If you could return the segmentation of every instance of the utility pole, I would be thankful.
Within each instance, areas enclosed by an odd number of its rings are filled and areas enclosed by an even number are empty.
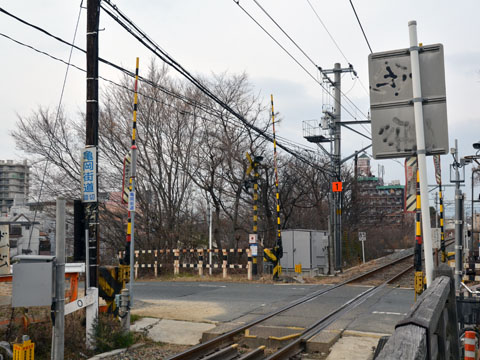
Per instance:
[[[98,34],[100,7],[99,6],[99,0],[87,0],[87,22],[86,45],[86,62],[87,66],[86,83],[87,87],[86,92],[86,144],[98,148],[98,114],[99,110],[98,103]],[[98,223],[98,151],[96,151],[96,164],[97,184],[95,197],[97,201],[93,202],[85,203],[86,228],[88,228],[89,238],[84,240],[88,243],[89,252],[85,255],[89,257],[90,265],[90,286],[98,287],[99,242]]]
[[[339,63],[335,63],[334,68],[334,98],[335,103],[333,123],[334,123],[334,150],[333,161],[335,168],[335,181],[341,181],[341,124],[340,126],[341,116],[341,67]],[[334,233],[336,254],[335,259],[335,266],[337,270],[342,270],[342,252],[341,221],[341,192],[334,192],[334,207],[335,211],[334,216]]]
[[[323,75],[330,83],[334,88],[334,112],[329,114],[333,121],[332,127],[333,131],[333,138],[332,171],[331,182],[341,182],[341,95],[341,75],[345,72],[356,72],[351,65],[347,68],[341,68],[341,63],[335,63],[334,68],[328,70],[319,68]],[[330,201],[331,227],[333,231],[333,245],[335,261],[334,270],[342,271],[342,228],[341,224],[342,208],[342,192],[335,192],[330,195],[331,203]],[[333,83],[326,74],[334,74]]]
[[[463,195],[459,185],[462,181],[459,169],[462,166],[459,160],[458,147],[458,140],[455,138],[455,147],[452,152],[454,159],[453,167],[455,171],[455,188],[455,288],[458,295],[460,288],[460,283],[462,282],[463,266]]]
[[[52,359],[57,360],[64,359],[65,307],[65,224],[65,210],[66,200],[62,197],[58,197],[56,203],[56,261],[55,292],[55,313],[53,337],[53,350]]]

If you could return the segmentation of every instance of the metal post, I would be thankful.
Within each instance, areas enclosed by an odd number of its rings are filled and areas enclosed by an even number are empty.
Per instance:
[[[458,153],[458,141],[459,140],[455,139],[455,152],[454,156],[455,160],[455,228],[455,288],[458,294],[460,290],[460,284],[462,280],[463,258],[463,195],[460,188],[459,156]]]
[[[424,129],[423,111],[421,87],[419,61],[419,50],[417,38],[416,21],[410,21],[408,24],[409,28],[410,48],[410,54],[412,70],[412,77],[413,97],[415,121],[415,126],[417,146],[417,155],[420,180],[420,190],[422,217],[422,224],[424,248],[425,267],[426,273],[427,287],[433,282],[433,264],[432,243],[430,219],[428,192],[428,186],[426,160],[426,153]]]
[[[120,300],[119,309],[119,315],[121,319],[121,323],[122,329],[127,333],[130,329],[130,322],[131,320],[129,314],[129,298],[130,300],[129,290],[125,288],[121,290],[121,294],[119,296]]]
[[[437,229],[439,225],[438,205],[438,194],[436,191],[435,196],[435,228]],[[435,248],[434,251],[434,257],[435,267],[438,267],[439,263],[438,254],[438,248]]]
[[[135,183],[136,169],[137,153],[137,149],[136,145],[132,145],[131,149],[132,153],[131,176],[131,192],[130,197],[133,193],[134,198],[133,203],[133,208],[130,208],[131,222],[131,230],[130,253],[130,276],[129,287],[130,303],[130,307],[133,307],[133,295],[134,273],[134,256],[135,252],[134,237],[134,229],[135,207]]]
[[[446,256],[445,239],[444,234],[444,211],[443,200],[442,185],[440,182],[439,187],[439,192],[440,212],[440,221],[441,241],[441,259],[442,263],[447,261]]]
[[[333,275],[336,268],[335,263],[335,245],[334,218],[335,206],[333,196],[333,192],[329,190],[329,196],[328,194],[329,202],[329,216],[328,220],[329,234],[329,274]],[[333,152],[333,141],[330,141],[331,167],[331,173],[334,174],[335,172],[335,167],[332,156]],[[330,177],[331,184],[334,180],[333,174]],[[332,140],[332,133],[329,139]]]
[[[365,264],[365,252],[364,245],[364,241],[362,241],[362,252],[363,260],[363,264]]]
[[[89,247],[88,236],[89,236],[88,232],[88,228],[86,228],[85,231],[85,239],[87,239],[85,242],[86,251],[85,254],[85,295],[87,291],[87,290],[90,286],[90,278],[89,259]]]
[[[135,201],[136,203],[135,194],[136,171],[137,155],[136,137],[137,127],[136,129],[137,121],[138,88],[139,68],[139,59],[137,56],[136,61],[136,67],[134,89],[134,100],[132,128],[131,153],[131,166],[128,210],[129,220],[127,231],[127,243],[130,239],[130,268],[129,291],[130,301],[129,305],[128,318],[129,318],[128,323],[130,323],[130,310],[133,306],[134,302],[134,295],[133,288],[135,276],[135,266],[134,262],[135,252],[135,247],[134,243],[135,235],[134,225],[135,215]]]
[[[55,313],[54,336],[53,360],[64,360],[64,330],[65,324],[64,320],[65,306],[65,206],[66,200],[62,197],[58,197],[56,203],[56,265],[55,288]]]
[[[254,157],[253,168],[254,173],[254,177],[253,204],[253,233],[256,238],[256,244],[258,244],[258,237],[257,239],[258,231],[258,184],[259,176],[258,169],[259,163],[257,157]],[[258,254],[252,254],[253,266],[252,265],[253,276],[258,276]]]
[[[210,204],[210,202],[208,202],[208,212],[209,232],[209,275],[212,275],[212,239],[213,241],[212,232],[212,208]]]
[[[86,145],[91,145],[98,148],[98,114],[99,110],[98,103],[98,30],[100,9],[99,0],[87,0],[87,22],[86,45],[86,66],[87,70],[86,77]],[[97,180],[97,191],[96,195],[97,201],[85,205],[86,228],[90,228],[91,239],[84,239],[89,244],[90,264],[91,268],[89,273],[91,286],[97,287],[99,257],[98,214],[98,177]],[[98,174],[98,151],[96,151],[97,156],[96,163],[97,169],[96,173]]]
[[[341,181],[341,124],[340,126],[341,118],[341,74],[342,72],[340,63],[334,63],[334,90],[335,106],[333,123],[334,121],[334,152],[333,161],[335,168],[335,181]],[[335,270],[342,270],[342,250],[341,227],[341,192],[336,192],[333,194],[334,204],[334,228],[335,250]]]

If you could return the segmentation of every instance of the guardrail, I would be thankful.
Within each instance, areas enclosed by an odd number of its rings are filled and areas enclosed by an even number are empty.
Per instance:
[[[404,319],[397,324],[395,331],[385,344],[375,360],[387,360],[400,359],[404,360],[437,359],[459,359],[459,339],[455,290],[452,270],[443,264],[434,273],[435,279],[426,291],[422,294]]]

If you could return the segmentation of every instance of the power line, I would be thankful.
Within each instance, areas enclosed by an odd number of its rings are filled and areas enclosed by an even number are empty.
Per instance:
[[[322,74],[322,75],[327,76],[323,69],[316,64],[306,53],[278,23],[257,1],[258,0],[253,0],[255,3],[262,11],[298,49]],[[294,60],[297,64],[301,66],[303,70],[313,78],[313,76],[300,64],[298,60],[293,57],[260,23],[244,8],[238,2],[234,0],[234,1],[261,29]],[[341,91],[341,93],[348,102],[355,108],[365,117],[366,116],[346,94]],[[315,78],[314,79],[329,95],[333,97],[333,95],[329,93],[322,83]],[[340,105],[352,118],[356,118],[351,112],[346,109],[344,105],[340,104]],[[352,66],[350,62],[348,66]]]
[[[209,108],[199,102],[177,93],[159,85],[148,79],[139,76],[139,80],[161,91],[166,94],[193,106],[197,106],[206,113],[214,117],[218,117],[218,114],[213,113],[214,109]],[[35,29],[40,31],[50,37],[86,54],[85,50],[66,41],[33,24],[27,22],[15,16],[0,8],[0,11]],[[80,71],[87,72],[82,68],[64,60],[56,57],[46,52],[12,38],[6,34],[0,33],[0,35],[18,44],[28,48],[53,59],[73,67]],[[277,145],[295,157],[322,172],[326,170],[310,162],[298,154],[277,142]],[[129,77],[135,77],[135,73],[104,59],[98,59],[103,63],[112,67],[122,72]],[[124,86],[104,77],[99,76],[99,79],[103,80],[128,91],[134,91],[128,87]],[[166,103],[143,93],[139,92],[140,95],[163,105],[174,107],[174,105]],[[271,142],[271,135],[255,127],[252,129]],[[305,151],[313,151],[310,148],[301,146],[285,138],[285,142],[292,144],[298,149]],[[241,115],[230,112],[238,119]],[[183,112],[187,114],[195,115],[191,113]],[[218,104],[225,108],[221,103]],[[232,125],[234,123],[227,121]],[[212,119],[207,120],[212,121]],[[242,120],[244,126],[245,124]]]
[[[334,44],[337,48],[347,63],[350,64],[350,62],[340,47],[335,39],[326,26],[324,22],[323,22],[315,8],[313,6],[310,0],[307,0],[308,3],[310,7],[325,30],[331,39]],[[362,88],[363,88],[367,95],[369,95],[369,93],[365,86],[358,75],[356,75],[356,77],[359,81]]]
[[[249,122],[241,115],[234,110],[227,104],[220,99],[215,94],[192,75],[169,55],[165,52],[144,32],[125,15],[114,5],[108,0],[103,0],[101,7],[103,10],[141,43],[166,63],[172,67],[196,86],[202,92],[221,106],[242,122],[245,127],[255,132],[269,141],[273,143],[273,138],[262,130]],[[322,168],[312,163],[307,159],[288,148],[278,143],[277,145],[291,155],[308,164],[320,171],[330,173],[329,169]],[[104,4],[108,5],[112,9],[106,9]]]
[[[310,0],[307,0],[307,2],[321,24],[331,39],[334,44],[337,48],[347,63],[350,64],[350,62],[345,55],[332,35],[324,23],[315,9],[311,3]]]
[[[359,18],[354,6],[352,0],[349,0],[350,3],[356,17],[358,23],[360,27],[367,44],[370,50],[370,53],[373,53],[373,51],[371,47],[367,37],[365,33],[362,25]]]
[[[53,146],[50,146],[48,152],[47,157],[44,168],[37,201],[37,206],[35,206],[34,215],[32,224],[29,236],[28,247],[26,247],[30,250],[31,241],[34,227],[33,225],[35,222],[40,202],[44,184],[47,170],[48,169],[50,153],[51,153]],[[70,67],[70,62],[72,57],[73,51],[73,45],[70,49],[69,57],[65,74],[62,87],[58,104],[56,117],[53,126],[53,134],[55,134],[60,114],[60,110],[66,85],[68,75]],[[82,9],[83,0],[80,1],[80,7],[74,32],[72,44],[75,42],[76,37]],[[50,143],[51,145],[51,138],[48,138]]]

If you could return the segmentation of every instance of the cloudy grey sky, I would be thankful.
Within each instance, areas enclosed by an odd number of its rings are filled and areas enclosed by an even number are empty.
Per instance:
[[[138,1],[115,0],[115,4],[164,49],[192,73],[204,76],[224,72],[237,73],[246,72],[256,90],[267,102],[271,93],[275,96],[275,108],[284,120],[278,130],[278,134],[309,147],[302,135],[302,120],[321,118],[323,90],[255,24],[233,0],[184,0]],[[382,0],[353,0],[372,49],[376,52],[408,47],[408,20],[418,20],[418,40],[424,44],[440,43],[444,44],[450,146],[459,138],[461,156],[474,153],[471,144],[480,139],[480,54],[479,25],[480,1],[466,0],[454,4],[446,0],[408,0],[397,2]],[[363,86],[368,87],[368,58],[369,50],[348,0],[257,0],[316,64],[326,69],[339,62],[345,67],[349,61],[359,73],[360,81],[356,81],[347,73],[342,78],[342,89],[361,111],[345,105],[358,120],[369,111],[369,97]],[[15,127],[17,115],[27,116],[40,106],[56,110],[67,66],[0,36],[2,77],[0,114],[3,127],[0,137],[1,159],[20,159],[24,156],[16,151],[8,133]],[[80,9],[81,0],[8,1],[0,0],[0,8],[72,42],[78,15],[80,19],[75,44],[85,49],[86,9]],[[100,56],[133,70],[136,56],[140,57],[142,72],[153,56],[103,12],[101,18]],[[67,61],[70,49],[0,12],[0,33],[32,46]],[[272,34],[318,80],[318,71],[271,22],[253,0],[240,0],[239,4]],[[70,68],[62,105],[71,113],[83,112],[85,101],[85,73]],[[344,129],[342,151],[344,157],[368,144],[367,140]],[[375,174],[378,164],[384,165],[386,181],[397,179],[404,183],[402,162],[386,161],[373,162]],[[115,81],[120,78],[120,73],[101,65],[100,74]],[[75,65],[85,68],[85,55],[74,50],[72,60]],[[449,155],[442,157],[443,181],[448,182],[448,164],[452,161]],[[311,4],[344,54],[339,51],[313,11]],[[429,157],[430,184],[434,182],[432,161]],[[368,135],[369,128],[356,127],[360,131]],[[352,118],[343,111],[344,120]]]

